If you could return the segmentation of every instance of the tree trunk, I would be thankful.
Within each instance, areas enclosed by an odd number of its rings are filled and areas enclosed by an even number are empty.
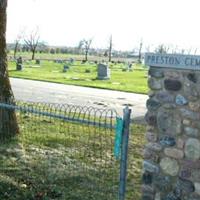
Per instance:
[[[109,51],[109,62],[111,62],[111,51]]]
[[[35,50],[32,50],[32,60],[36,59],[35,58]]]
[[[8,74],[7,63],[6,42],[6,28],[7,16],[6,12],[7,4],[7,0],[1,0],[0,3],[0,103],[14,103],[14,98],[9,79]],[[16,115],[14,110],[11,110],[0,108],[0,139],[8,138],[15,135],[19,132],[19,128],[18,128]]]
[[[20,42],[16,41],[14,51],[14,59],[16,59],[17,49],[18,51],[18,45],[19,43]]]
[[[143,43],[141,39],[139,50],[138,57],[138,63],[141,63],[142,53],[142,49]]]
[[[85,54],[85,60],[87,63],[88,57],[88,51],[86,49]]]
[[[109,62],[111,62],[112,52],[112,36],[111,34],[110,40],[109,44],[110,42],[109,47]]]

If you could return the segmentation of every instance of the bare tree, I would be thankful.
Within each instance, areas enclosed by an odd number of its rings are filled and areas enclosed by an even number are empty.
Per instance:
[[[20,31],[17,36],[15,40],[14,53],[14,58],[16,58],[16,56],[20,42],[23,37],[23,32],[25,31]]]
[[[179,51],[179,49],[177,45],[174,47],[175,46],[171,46],[171,53],[173,54],[177,54]]]
[[[145,47],[145,52],[151,52],[151,46],[149,45]]]
[[[160,54],[168,53],[170,48],[170,47],[163,44],[159,45],[155,50],[156,53],[162,53]]]
[[[189,55],[194,54],[192,55],[196,55],[198,50],[197,48],[193,49],[193,47],[191,47],[185,51],[187,52],[186,53]],[[192,53],[193,52],[195,53]]]
[[[44,52],[48,53],[49,51],[48,43],[44,41],[40,41],[38,44],[37,49],[40,53],[44,53]]]
[[[89,51],[92,41],[92,39],[87,39],[89,40],[84,39],[80,41],[78,47],[80,50],[82,48],[84,50],[85,54],[85,61],[89,60],[88,59],[88,55]]]
[[[194,55],[196,55],[198,50],[198,48],[195,48],[194,53]]]
[[[140,41],[138,53],[138,63],[141,63],[142,54],[143,40],[141,39]]]
[[[37,29],[33,31],[25,38],[24,37],[24,41],[27,47],[31,50],[32,54],[32,60],[33,60],[35,59],[35,55],[36,49],[39,43],[39,40],[40,38],[38,29]]]
[[[112,38],[112,34],[109,39],[109,49],[108,50],[109,62],[111,62],[112,54],[112,49],[113,45]]]
[[[185,49],[181,49],[180,52],[182,54],[186,53],[185,52]]]
[[[6,44],[6,34],[7,14],[7,0],[1,0],[0,3],[0,103],[13,103],[14,101],[14,97],[8,75],[7,59]],[[20,132],[17,123],[16,115],[14,111],[15,110],[0,109],[0,137],[3,137],[8,138],[9,136],[13,136]]]

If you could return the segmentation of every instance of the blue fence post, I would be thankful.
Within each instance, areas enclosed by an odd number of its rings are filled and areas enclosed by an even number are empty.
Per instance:
[[[128,105],[123,111],[123,122],[124,120],[123,128],[122,139],[121,154],[120,171],[120,179],[119,196],[119,200],[125,200],[126,189],[126,185],[127,169],[128,150],[129,133],[130,117],[131,113],[131,109],[128,108]]]

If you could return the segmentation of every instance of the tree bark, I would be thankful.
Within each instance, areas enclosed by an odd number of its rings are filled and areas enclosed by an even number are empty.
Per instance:
[[[138,63],[143,63],[141,61],[142,55],[142,51],[143,41],[141,40],[139,48],[138,57]]]
[[[0,0],[0,103],[9,103],[13,104],[14,102],[14,97],[8,75],[7,62],[6,41],[6,31],[7,15],[6,11],[7,7],[7,0]],[[14,110],[11,110],[0,108],[0,138],[8,138],[15,135],[20,132],[19,131],[16,115]]]
[[[109,62],[111,62],[112,54],[112,35],[110,36],[109,47]]]
[[[32,50],[32,60],[36,59],[35,58],[35,50]]]
[[[86,50],[85,53],[85,60],[87,63],[88,59],[88,50]]]
[[[19,44],[18,41],[16,41],[14,51],[14,59],[16,59],[16,52],[17,54],[18,44]]]

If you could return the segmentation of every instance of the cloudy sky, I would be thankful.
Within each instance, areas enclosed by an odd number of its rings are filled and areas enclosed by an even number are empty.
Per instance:
[[[167,45],[179,46],[181,48],[200,48],[200,0],[8,0],[8,13],[7,38],[8,42],[13,42],[20,30],[25,30],[28,32],[39,26],[41,39],[47,42],[51,45],[77,46],[80,40],[84,38],[88,39],[93,37],[93,47],[106,48],[108,45],[108,37],[112,34],[113,38],[114,48],[120,50],[131,50],[137,47],[142,37],[145,46],[153,45],[156,46],[163,43]]]

